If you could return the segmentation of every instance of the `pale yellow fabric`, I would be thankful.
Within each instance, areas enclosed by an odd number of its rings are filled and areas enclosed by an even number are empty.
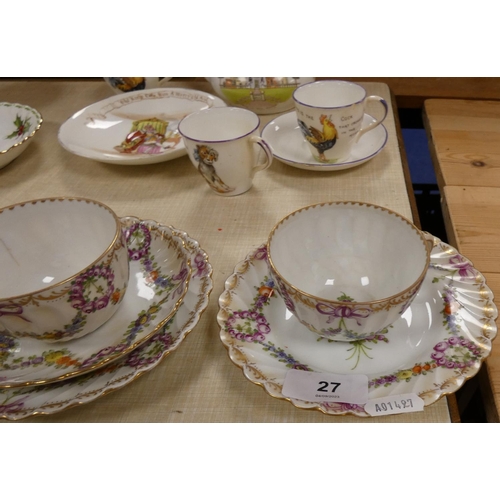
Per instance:
[[[365,419],[347,416],[335,417],[324,415],[318,411],[297,409],[289,402],[272,398],[261,388],[248,381],[239,368],[232,364],[220,340],[217,321],[218,301],[226,278],[232,273],[234,266],[254,248],[264,242],[272,226],[286,214],[305,205],[332,200],[357,200],[383,205],[411,219],[411,212],[403,174],[392,107],[385,123],[389,133],[387,146],[380,155],[362,166],[345,171],[320,173],[296,169],[275,160],[269,170],[257,174],[251,191],[237,197],[225,199],[213,193],[185,156],[176,160],[148,166],[125,166],[104,164],[72,155],[58,144],[57,135],[60,126],[69,116],[86,106],[113,95],[111,89],[103,82],[24,81],[20,82],[0,81],[0,100],[27,104],[39,110],[44,118],[43,126],[27,150],[12,164],[0,171],[0,205],[4,206],[32,199],[54,196],[81,196],[99,200],[110,206],[120,216],[131,215],[146,219],[153,219],[186,231],[206,250],[213,268],[214,287],[209,305],[200,322],[179,348],[154,369],[127,386],[94,402],[50,416],[33,417],[25,420],[39,422],[397,422],[450,422],[447,400],[443,398],[420,413]],[[382,96],[390,103],[389,88],[384,84],[366,83],[368,93]],[[208,83],[189,82],[184,86],[209,91]],[[168,86],[181,87],[183,82],[169,82]],[[264,125],[273,117],[261,117]]]

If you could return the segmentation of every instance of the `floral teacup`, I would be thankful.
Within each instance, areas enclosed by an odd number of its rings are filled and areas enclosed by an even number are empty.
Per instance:
[[[0,233],[2,237],[0,248],[0,333],[16,337],[30,337],[48,342],[65,341],[81,337],[97,329],[116,313],[128,287],[129,263],[126,243],[121,228],[121,222],[111,209],[96,201],[80,198],[53,198],[30,201],[0,209]]]
[[[398,319],[409,306],[417,294],[425,277],[429,264],[432,245],[427,236],[406,219],[394,212],[379,206],[357,202],[331,202],[306,207],[292,213],[279,222],[271,232],[267,243],[270,273],[289,311],[310,330],[323,337],[338,341],[354,341],[369,338],[378,334]]]

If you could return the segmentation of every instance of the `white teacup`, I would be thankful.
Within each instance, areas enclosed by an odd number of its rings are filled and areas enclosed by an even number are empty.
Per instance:
[[[23,202],[0,209],[0,233],[2,237],[0,248],[0,332],[16,338],[28,337],[45,342],[62,342],[76,339],[96,330],[116,313],[125,295],[129,280],[129,261],[127,245],[120,220],[110,208],[97,201],[83,198],[46,198]]]
[[[117,94],[140,90],[156,88],[160,87],[163,82],[169,81],[172,77],[166,77],[162,78],[156,77],[103,77],[106,82]]]
[[[270,275],[288,310],[308,329],[329,340],[349,342],[368,339],[380,334],[402,316],[418,293],[428,270],[433,239],[399,214],[381,206],[352,201],[322,203],[304,207],[286,216],[272,229],[267,244]]]
[[[318,162],[327,163],[336,163],[348,158],[351,153],[353,147],[362,135],[371,130],[383,122],[387,115],[388,109],[386,101],[381,97],[373,95],[367,97],[366,90],[361,86],[352,82],[337,80],[325,80],[302,85],[295,90],[293,96],[299,125],[313,156]],[[383,117],[362,128],[363,119],[366,106],[369,101],[377,101],[383,106]]]
[[[178,130],[184,141],[190,160],[214,192],[223,196],[233,196],[241,194],[249,190],[252,186],[255,173],[266,169],[271,165],[273,158],[271,150],[265,141],[257,134],[260,121],[256,114],[246,109],[231,107],[222,107],[204,110],[190,114],[179,123]],[[260,148],[265,152],[265,159],[264,163],[259,163],[259,152]]]

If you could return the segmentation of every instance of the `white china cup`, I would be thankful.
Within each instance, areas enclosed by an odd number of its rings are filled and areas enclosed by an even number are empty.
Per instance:
[[[120,220],[110,208],[96,201],[80,198],[53,198],[28,201],[0,209],[0,333],[16,337],[30,337],[48,342],[65,341],[81,337],[97,329],[115,314],[125,294],[129,277],[129,259]]]
[[[160,87],[163,82],[169,81],[172,77],[166,77],[162,78],[156,77],[102,77],[113,90],[117,94],[141,90],[156,88]]]
[[[234,107],[222,107],[204,110],[190,114],[179,123],[178,130],[184,141],[190,160],[214,192],[222,196],[235,196],[246,192],[252,187],[254,175],[259,171],[265,170],[271,165],[273,158],[271,150],[267,144],[258,134],[260,120],[256,114],[248,110]],[[265,157],[264,163],[259,163],[259,150],[264,151]]]
[[[304,84],[295,90],[293,96],[299,126],[313,156],[320,163],[337,163],[347,159],[351,153],[353,147],[362,135],[371,130],[383,122],[387,116],[388,108],[386,101],[380,96],[367,96],[366,90],[361,86],[355,83],[341,80],[325,80]],[[362,129],[362,124],[366,106],[369,101],[377,101],[383,108],[383,116]]]
[[[318,204],[299,209],[281,220],[271,231],[267,244],[269,268],[277,290],[283,299],[289,311],[310,330],[325,338],[337,341],[354,341],[372,338],[397,320],[406,310],[417,294],[425,277],[429,264],[432,244],[429,238],[409,221],[393,211],[372,204],[345,201]]]

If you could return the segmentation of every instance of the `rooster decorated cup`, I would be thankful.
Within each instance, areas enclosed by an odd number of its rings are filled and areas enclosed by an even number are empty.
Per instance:
[[[314,158],[321,163],[338,163],[349,158],[352,149],[361,136],[382,123],[387,116],[388,108],[386,101],[378,96],[367,96],[366,90],[360,85],[350,82],[338,80],[323,80],[302,85],[295,90],[293,96],[299,126]],[[366,106],[369,101],[377,101],[383,108],[382,117],[377,119],[373,118],[367,126],[362,127]]]

